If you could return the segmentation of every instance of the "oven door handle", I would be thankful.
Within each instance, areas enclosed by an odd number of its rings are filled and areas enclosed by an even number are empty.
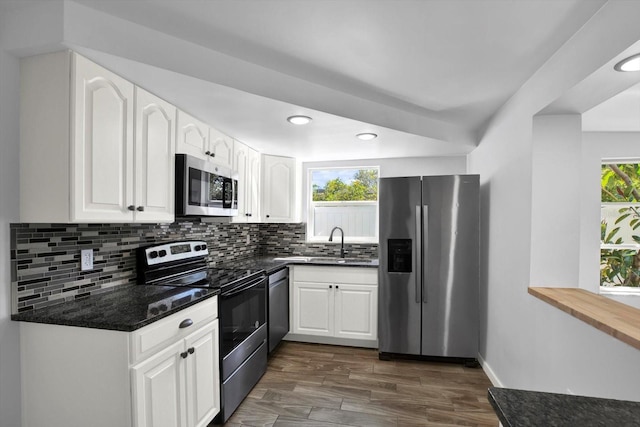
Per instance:
[[[265,281],[266,277],[261,277],[261,278],[254,281],[246,285],[239,288],[235,288],[232,290],[226,292],[222,292],[221,295],[223,297],[229,297],[233,296],[250,289],[257,286]]]

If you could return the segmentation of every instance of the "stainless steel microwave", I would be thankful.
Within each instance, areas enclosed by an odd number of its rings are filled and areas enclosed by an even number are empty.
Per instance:
[[[176,178],[175,188],[176,216],[236,216],[238,212],[238,174],[227,168],[215,165],[208,161],[184,154],[176,154],[175,174]]]

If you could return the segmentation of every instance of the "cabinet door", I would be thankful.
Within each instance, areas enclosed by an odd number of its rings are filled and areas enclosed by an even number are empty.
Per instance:
[[[206,153],[209,152],[209,127],[202,122],[182,111],[178,110],[176,152],[190,155],[207,160],[211,157]]]
[[[135,221],[173,222],[174,218],[174,161],[175,147],[174,143],[176,112],[175,107],[140,88],[136,88],[136,137],[135,141],[136,153],[135,178],[136,185],[135,200]]]
[[[249,149],[249,160],[248,171],[249,171],[247,179],[248,184],[247,193],[247,205],[249,206],[250,218],[249,216],[251,222],[259,222],[261,217],[260,206],[260,186],[261,158],[260,153],[250,148]]]
[[[234,145],[234,140],[213,128],[209,128],[209,150],[214,156],[210,158],[212,162],[230,169],[233,167]]]
[[[177,343],[169,347],[132,368],[132,377],[134,392],[133,400],[135,427],[173,427],[186,425],[186,413],[182,405],[185,400],[184,373],[186,364],[180,354],[184,349],[183,339]]]
[[[377,339],[377,286],[370,285],[335,284],[335,337],[358,339],[366,339],[373,340]]]
[[[295,159],[283,157],[265,155],[263,163],[264,172],[263,187],[263,200],[262,211],[264,222],[293,222],[295,214],[294,210],[295,190]]]
[[[185,339],[188,355],[186,359],[187,366],[186,385],[188,427],[206,427],[220,410],[220,395],[218,347],[219,338],[218,325],[218,320],[216,319]]]
[[[74,55],[74,121],[72,151],[73,155],[71,205],[72,221],[133,221],[134,213],[126,208],[133,204],[133,110],[134,88],[133,84],[78,55]]]
[[[234,157],[233,168],[238,174],[238,215],[232,218],[233,222],[249,222],[250,206],[248,205],[249,183],[249,147],[235,140],[234,151]]]
[[[334,328],[334,319],[333,286],[326,283],[300,282],[294,282],[293,291],[293,333],[312,335],[332,336]]]

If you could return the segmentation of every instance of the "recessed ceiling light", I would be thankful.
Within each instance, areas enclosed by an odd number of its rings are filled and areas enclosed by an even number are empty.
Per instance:
[[[360,139],[365,141],[369,141],[374,139],[377,138],[377,134],[373,133],[361,133],[356,135],[356,137]]]
[[[312,120],[310,117],[301,115],[295,115],[287,118],[287,122],[288,121],[293,124],[299,125],[303,125],[307,124]]]
[[[633,71],[640,71],[640,54],[636,54],[625,59],[617,63],[614,67],[615,70],[624,72]]]

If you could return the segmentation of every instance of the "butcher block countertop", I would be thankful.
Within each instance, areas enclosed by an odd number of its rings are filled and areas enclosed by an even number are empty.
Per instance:
[[[529,293],[546,302],[608,334],[640,350],[640,310],[603,296],[578,288],[559,288],[529,287]]]

